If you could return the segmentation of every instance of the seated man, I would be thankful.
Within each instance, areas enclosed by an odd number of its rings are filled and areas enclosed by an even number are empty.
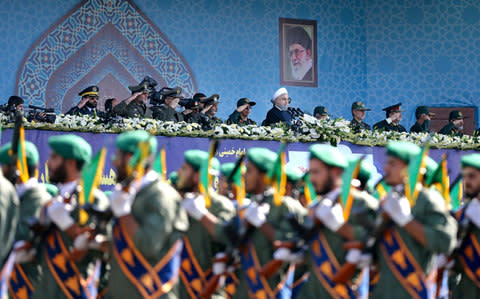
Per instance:
[[[352,129],[353,133],[358,133],[363,130],[371,130],[370,125],[369,125],[364,122],[363,121],[365,117],[365,111],[371,111],[371,109],[365,107],[364,103],[360,101],[357,101],[352,104],[351,111],[353,118],[351,122],[350,121],[350,126]]]
[[[424,132],[428,133],[429,131],[430,126],[431,116],[435,115],[435,113],[430,112],[428,107],[426,106],[420,106],[416,108],[415,115],[417,120],[416,121],[414,125],[410,128],[410,132],[413,133],[411,132],[419,133]]]
[[[80,92],[79,95],[81,97],[81,101],[75,106],[70,109],[66,114],[71,115],[97,115],[98,113],[97,107],[98,99],[99,88],[96,86],[89,86]]]
[[[152,118],[152,113],[151,109],[147,105],[148,95],[151,90],[151,88],[148,83],[144,79],[139,85],[135,86],[128,86],[131,91],[132,95],[115,106],[113,112],[123,117],[132,118]]]
[[[242,98],[237,101],[237,109],[228,117],[227,124],[249,125],[256,125],[256,122],[248,118],[249,115],[252,107],[257,104],[256,103],[256,102],[251,101],[247,98]]]
[[[386,119],[383,120],[373,125],[374,130],[387,131],[406,132],[406,129],[399,123],[402,119],[402,111],[404,111],[400,109],[401,103],[397,103],[397,104],[387,107],[383,109],[382,110],[386,112]]]
[[[463,116],[462,112],[457,110],[454,110],[450,112],[449,117],[449,123],[442,128],[438,133],[441,134],[453,136],[457,136],[462,137],[463,135],[463,131],[464,119],[467,118]]]
[[[288,111],[289,100],[288,91],[282,87],[275,92],[272,97],[271,102],[273,103],[273,107],[269,110],[266,116],[266,119],[262,122],[262,126],[269,126],[276,123],[281,122],[286,123],[284,124],[290,125],[292,120],[292,116]]]
[[[184,117],[182,113],[179,113],[176,109],[178,106],[180,99],[181,88],[172,89],[167,87],[165,87],[159,92],[168,94],[165,96],[164,103],[157,107],[153,108],[153,118],[164,121],[170,121],[179,122],[184,121]]]
[[[325,107],[326,106],[316,106],[314,110],[314,117],[319,120],[327,120],[329,116]]]

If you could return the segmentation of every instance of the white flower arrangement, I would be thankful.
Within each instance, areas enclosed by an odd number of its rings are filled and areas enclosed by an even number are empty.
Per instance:
[[[433,148],[458,149],[466,150],[471,149],[480,150],[480,137],[466,135],[462,137],[449,136],[432,133],[402,133],[394,132],[362,131],[354,134],[350,128],[350,122],[342,118],[336,119],[318,120],[311,117],[302,118],[303,122],[291,127],[281,124],[271,127],[267,127],[252,125],[245,126],[221,124],[208,131],[203,131],[200,124],[181,122],[176,123],[171,121],[165,122],[153,119],[119,118],[114,121],[105,122],[103,119],[92,116],[57,115],[56,119],[54,124],[33,122],[24,122],[25,129],[33,129],[63,131],[73,131],[97,133],[118,133],[131,130],[142,129],[147,131],[154,135],[194,137],[208,137],[255,140],[274,140],[292,142],[329,142],[336,145],[342,140],[353,144],[369,146],[385,146],[389,140],[409,141],[418,144],[422,144],[428,141]],[[9,123],[6,115],[0,113],[0,125],[4,128],[12,128],[14,123]]]

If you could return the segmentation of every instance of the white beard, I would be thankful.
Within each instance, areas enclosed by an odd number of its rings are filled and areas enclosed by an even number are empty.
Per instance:
[[[292,77],[296,80],[302,80],[305,75],[312,67],[312,60],[313,59],[304,57],[298,66],[294,66],[292,60],[290,60],[290,64],[292,72]]]

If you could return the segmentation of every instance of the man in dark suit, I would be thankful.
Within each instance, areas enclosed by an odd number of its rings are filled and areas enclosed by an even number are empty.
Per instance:
[[[266,119],[262,122],[262,126],[269,126],[276,123],[281,122],[286,123],[284,124],[291,125],[292,116],[288,111],[288,107],[290,99],[288,95],[288,91],[282,87],[276,91],[272,97],[271,101],[274,106],[267,112]]]
[[[397,103],[397,104],[381,109],[386,112],[386,119],[383,120],[373,125],[374,130],[385,131],[407,132],[406,129],[399,123],[402,119],[402,114],[403,110],[400,109],[401,103]]]

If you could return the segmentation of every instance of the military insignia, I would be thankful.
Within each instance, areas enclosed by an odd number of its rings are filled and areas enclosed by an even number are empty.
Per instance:
[[[95,86],[93,86],[92,89],[92,91],[97,92],[98,92],[98,88]]]

